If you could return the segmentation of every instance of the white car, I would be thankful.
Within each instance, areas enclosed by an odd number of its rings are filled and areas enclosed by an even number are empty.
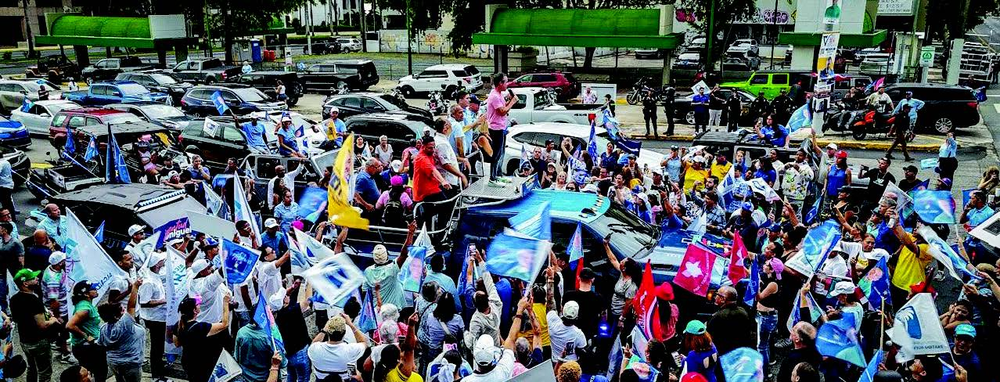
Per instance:
[[[520,124],[509,127],[507,135],[503,168],[505,174],[513,174],[519,165],[522,147],[530,158],[535,147],[544,149],[546,140],[552,140],[558,146],[561,142],[563,137],[570,137],[573,147],[580,147],[583,151],[587,147],[591,125],[548,122],[531,124]],[[652,169],[659,169],[662,155],[647,149],[640,151],[636,161],[641,168],[647,166]],[[598,153],[605,152],[609,141],[606,129],[597,126],[596,131],[597,147]]]
[[[876,76],[883,76],[889,74],[893,63],[891,54],[887,53],[870,53],[865,56],[859,67],[859,73],[863,75]]]
[[[424,93],[444,90],[448,95],[459,86],[468,91],[474,91],[483,87],[482,74],[474,65],[454,64],[432,65],[416,75],[400,77],[397,87],[407,98],[411,97],[416,93]]]
[[[49,99],[61,99],[61,89],[56,85],[44,79],[37,79],[35,80],[0,80],[0,110],[9,112],[21,107],[25,100],[33,101],[37,101],[39,97],[38,93],[43,84],[49,92]]]
[[[729,50],[735,50],[732,48],[737,48],[736,51],[743,51],[751,54],[755,56],[759,54],[759,45],[755,39],[736,39],[730,47]]]
[[[362,50],[362,46],[360,41],[358,39],[350,37],[341,37],[336,40],[337,44],[339,44],[343,53],[358,52]]]
[[[48,136],[50,124],[54,116],[61,110],[80,108],[81,106],[73,102],[65,100],[45,100],[43,101],[35,101],[27,111],[23,111],[19,108],[12,111],[11,120],[19,122],[26,127],[30,135],[35,135]]]

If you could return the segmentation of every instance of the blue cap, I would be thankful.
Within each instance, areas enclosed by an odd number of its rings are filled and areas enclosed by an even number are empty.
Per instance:
[[[743,202],[741,206],[741,207],[743,210],[752,211],[753,209],[753,207],[751,203],[749,202]]]
[[[769,230],[775,232],[781,231],[781,225],[778,223],[773,223],[768,226],[768,228]]]
[[[957,337],[962,335],[967,336],[974,338],[976,337],[976,330],[974,326],[970,324],[966,323],[962,323],[955,327],[955,336]]]
[[[205,240],[205,245],[206,249],[208,247],[218,246],[219,244],[219,242],[215,239],[211,237],[207,237]]]

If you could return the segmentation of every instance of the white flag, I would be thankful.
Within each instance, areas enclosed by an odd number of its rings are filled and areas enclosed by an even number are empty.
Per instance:
[[[156,231],[151,235],[132,247],[129,252],[132,254],[134,264],[141,264],[141,268],[146,269],[148,268],[148,262],[151,256],[150,256],[155,250],[160,237],[164,233],[161,231]]]
[[[116,277],[128,277],[127,273],[120,268],[109,256],[90,232],[70,209],[66,208],[66,228],[64,251],[67,255],[66,271],[73,284],[85,280],[94,285],[99,294],[94,301],[100,301],[108,289],[110,281]]]
[[[235,359],[225,350],[223,350],[215,367],[208,381],[211,382],[227,382],[239,377],[242,373],[242,369]]]
[[[215,137],[218,131],[220,124],[214,121],[209,118],[205,118],[203,126],[203,131],[207,136],[211,137]]]
[[[361,286],[365,279],[364,275],[346,254],[341,253],[326,258],[301,274],[327,302],[337,302]]]
[[[896,313],[893,327],[887,331],[888,336],[901,348],[900,354],[904,359],[897,355],[897,360],[911,360],[916,355],[948,353],[950,349],[947,338],[939,320],[939,316],[932,295],[928,293],[919,293],[912,298]]]
[[[244,190],[241,177],[238,176],[233,179],[234,186],[233,215],[233,223],[237,222],[241,220],[245,220],[250,224],[252,231],[259,240],[261,237],[261,233],[255,217],[246,198],[246,194]]]
[[[762,178],[755,178],[747,182],[753,192],[763,195],[767,201],[775,201],[780,200],[780,198],[772,187],[767,184]]]

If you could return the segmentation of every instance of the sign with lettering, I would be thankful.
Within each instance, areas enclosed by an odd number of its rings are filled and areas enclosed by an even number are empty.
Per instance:
[[[879,0],[878,5],[878,16],[913,16],[915,9],[915,4],[914,0]]]

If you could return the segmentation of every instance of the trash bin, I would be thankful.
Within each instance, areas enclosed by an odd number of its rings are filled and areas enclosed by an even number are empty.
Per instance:
[[[262,48],[261,43],[259,39],[251,39],[250,42],[251,58],[253,63],[260,63],[263,61],[262,52]]]
[[[269,62],[271,62],[275,61],[276,54],[274,50],[264,50],[263,53],[263,57],[264,61]]]

